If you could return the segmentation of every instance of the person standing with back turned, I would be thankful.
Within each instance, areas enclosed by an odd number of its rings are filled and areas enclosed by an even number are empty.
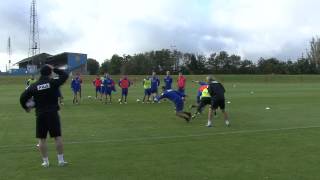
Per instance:
[[[64,161],[63,152],[63,144],[62,140],[60,118],[58,113],[59,109],[58,98],[56,94],[60,86],[64,84],[68,78],[68,74],[62,70],[57,69],[50,65],[44,65],[40,71],[41,75],[38,81],[33,84],[22,93],[20,99],[20,103],[23,108],[27,112],[31,112],[31,107],[28,107],[27,104],[28,100],[33,97],[35,103],[36,123],[36,136],[39,140],[39,149],[43,160],[42,167],[49,167],[48,151],[47,142],[47,133],[49,132],[50,136],[55,139],[55,143],[58,156],[58,166],[64,166],[68,163]],[[52,75],[54,71],[59,77],[58,79],[53,79]]]
[[[226,111],[225,110],[225,98],[224,93],[225,95],[225,89],[223,85],[219,82],[213,79],[213,77],[209,76],[207,77],[208,87],[208,91],[211,97],[211,108],[209,109],[208,118],[208,122],[207,127],[211,127],[213,126],[212,123],[213,120],[212,113],[215,112],[219,107],[224,115],[224,118],[226,126],[230,127],[230,123],[228,119],[228,115]]]

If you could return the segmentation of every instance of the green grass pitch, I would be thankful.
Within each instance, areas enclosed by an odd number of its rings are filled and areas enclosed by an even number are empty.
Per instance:
[[[320,110],[320,76],[279,76],[275,75],[257,76],[220,75],[216,78],[223,82],[227,90],[226,97],[232,103],[227,105],[227,109],[230,115],[231,127],[226,129],[223,122],[222,115],[219,111],[213,128],[205,128],[207,112],[188,124],[175,116],[172,104],[166,101],[160,104],[143,104],[135,102],[137,98],[142,98],[143,92],[141,81],[141,76],[132,77],[135,85],[129,89],[129,104],[120,106],[117,102],[120,94],[120,88],[113,98],[113,105],[106,105],[96,100],[86,98],[95,95],[91,82],[94,77],[84,77],[83,98],[81,105],[72,105],[70,82],[66,83],[62,88],[66,105],[62,107],[61,114],[65,147],[65,159],[71,163],[68,167],[58,168],[53,142],[49,139],[49,157],[52,167],[45,169],[40,167],[41,159],[36,147],[35,130],[35,118],[34,113],[28,114],[23,111],[18,102],[20,94],[24,88],[24,77],[0,77],[0,180],[8,180],[22,179],[27,180],[41,180],[52,179],[67,180],[71,179],[84,180],[90,179],[97,180],[113,179],[128,180],[201,180],[208,179],[237,180],[314,180],[320,178],[319,164]],[[197,85],[191,83],[191,80],[203,80],[205,76],[187,76],[188,82],[186,108],[194,102],[197,89]],[[114,77],[115,81],[120,77]]]

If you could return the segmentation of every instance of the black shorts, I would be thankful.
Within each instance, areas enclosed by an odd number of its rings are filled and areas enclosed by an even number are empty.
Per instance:
[[[47,138],[48,131],[51,137],[57,137],[61,136],[61,129],[60,118],[58,112],[48,112],[46,113],[41,113],[37,114],[36,123],[36,138],[45,139]]]
[[[211,101],[211,97],[204,97],[202,98],[201,98],[198,108],[198,112],[202,112],[202,111],[206,105],[211,105],[212,99]]]
[[[225,108],[225,99],[223,98],[219,98],[213,97],[211,103],[211,109],[216,109],[220,108],[222,110],[226,109]]]

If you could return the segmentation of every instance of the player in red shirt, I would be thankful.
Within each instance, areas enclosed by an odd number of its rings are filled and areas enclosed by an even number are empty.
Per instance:
[[[102,80],[101,80],[99,75],[97,75],[95,80],[93,80],[93,86],[95,87],[96,95],[96,100],[98,97],[98,92],[101,96],[101,88]]]
[[[179,76],[177,82],[178,89],[178,93],[179,91],[180,93],[185,95],[185,89],[186,83],[186,79],[182,74],[180,71]]]
[[[122,91],[121,101],[118,103],[122,104],[123,100],[123,96],[125,98],[125,102],[123,103],[127,104],[128,88],[130,87],[131,83],[130,79],[129,81],[127,77],[128,76],[124,76],[121,80],[120,78],[119,85],[121,87]]]

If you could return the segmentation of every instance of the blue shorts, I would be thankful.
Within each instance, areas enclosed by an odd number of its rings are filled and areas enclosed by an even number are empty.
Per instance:
[[[144,93],[145,91],[145,95],[149,95],[150,97],[151,93],[151,89],[145,89]]]
[[[123,88],[122,91],[122,95],[123,95],[127,96],[128,94],[128,88]]]
[[[183,88],[178,88],[178,92],[179,92],[184,95],[185,95],[185,89]]]
[[[103,95],[105,93],[106,89],[104,86],[101,86],[101,89],[100,91]]]
[[[196,96],[197,100],[198,105],[200,102],[200,98],[202,94],[202,92],[198,91],[197,98]]]
[[[100,92],[99,93],[101,92],[101,87],[99,86],[96,87],[96,92]]]
[[[182,112],[184,108],[184,104],[183,100],[178,100],[180,101],[175,102],[176,112]]]
[[[108,88],[105,89],[105,94],[107,95],[111,95],[112,91],[112,89]]]
[[[172,89],[172,86],[170,85],[166,85],[165,88],[167,90]]]
[[[80,87],[79,89],[75,88],[72,89],[72,90],[74,94],[76,94],[80,92]]]
[[[151,94],[158,93],[158,89],[156,88],[152,88],[151,90]]]

